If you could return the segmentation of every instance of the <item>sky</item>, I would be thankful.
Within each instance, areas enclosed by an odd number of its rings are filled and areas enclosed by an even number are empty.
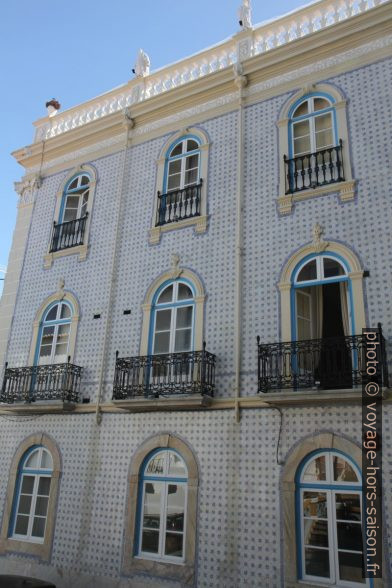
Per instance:
[[[131,72],[139,47],[150,56],[152,71],[203,49],[229,37],[239,30],[237,11],[241,0],[110,0],[69,0],[65,2],[49,0],[18,0],[18,2],[2,2],[0,9],[0,61],[2,85],[0,100],[1,137],[0,144],[0,268],[7,265],[16,215],[17,196],[13,187],[14,181],[19,181],[23,175],[23,169],[11,155],[12,151],[30,144],[33,139],[33,121],[46,115],[45,102],[53,97],[60,101],[63,111],[126,82],[133,77]],[[310,2],[308,0],[252,0],[252,19],[254,24],[282,15]]]

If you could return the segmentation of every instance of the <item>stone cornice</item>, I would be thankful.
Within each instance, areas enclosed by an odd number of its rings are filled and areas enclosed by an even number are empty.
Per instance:
[[[320,73],[325,77],[336,71],[343,71],[359,64],[363,65],[392,54],[392,16],[391,5],[389,2],[369,12],[307,36],[292,42],[289,53],[284,47],[279,47],[264,54],[249,58],[243,65],[248,84],[242,91],[247,105],[265,98],[295,88],[307,78],[320,79]],[[235,76],[232,68],[227,68],[173,90],[134,105],[132,109],[132,118],[135,124],[132,133],[132,140],[134,144],[171,131],[181,124],[196,123],[210,117],[237,109],[239,93],[235,83]],[[124,131],[124,112],[117,112],[45,141],[45,146],[41,141],[13,153],[29,174],[38,171],[43,158],[42,170],[63,169],[67,162],[91,159],[93,155],[115,152],[120,149]]]

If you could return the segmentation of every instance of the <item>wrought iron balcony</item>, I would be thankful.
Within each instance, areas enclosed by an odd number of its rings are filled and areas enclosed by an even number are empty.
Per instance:
[[[303,190],[340,182],[345,180],[343,163],[342,140],[340,140],[338,146],[330,147],[311,153],[297,156],[290,159],[284,156],[286,183],[286,194],[292,194]]]
[[[24,402],[28,403],[45,400],[58,400],[69,403],[77,403],[80,398],[80,381],[82,368],[69,362],[67,363],[39,366],[35,366],[12,368],[8,368],[8,364],[6,364],[3,383],[0,395],[0,402],[11,404],[17,402]]]
[[[62,223],[57,224],[54,220],[51,243],[50,253],[84,244],[83,243],[88,216],[87,212],[83,217]]]
[[[158,191],[158,202],[156,224],[155,226],[160,226],[193,217],[200,216],[200,209],[201,195],[202,179],[200,179],[199,184],[192,185],[182,189],[173,191],[163,194]]]
[[[348,389],[362,386],[366,373],[364,358],[364,353],[366,349],[366,339],[364,335],[355,335],[320,339],[266,344],[260,343],[260,337],[257,338],[258,348],[258,391],[264,393],[272,391],[287,389],[295,390],[308,389]],[[379,326],[380,366],[383,386],[388,386],[388,377],[385,347],[385,341]]]
[[[206,351],[204,346],[202,351],[174,353],[162,355],[153,355],[134,357],[120,358],[116,354],[116,362],[113,395],[113,399],[118,400],[146,397],[146,398],[171,397],[175,395],[190,395],[195,394],[213,396],[214,390],[216,356]]]

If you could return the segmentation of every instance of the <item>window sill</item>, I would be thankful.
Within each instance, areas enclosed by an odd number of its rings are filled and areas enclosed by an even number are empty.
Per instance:
[[[61,249],[61,250],[46,254],[44,257],[44,269],[48,269],[52,266],[54,259],[60,258],[65,256],[77,254],[79,255],[79,261],[85,261],[87,257],[88,249],[88,244],[84,244],[65,249]]]
[[[50,545],[46,542],[41,543],[26,541],[19,540],[11,538],[7,538],[0,542],[0,553],[4,554],[9,553],[14,553],[26,555],[29,555],[33,557],[37,557],[44,561],[50,561]]]
[[[290,390],[279,390],[263,393],[257,395],[266,403],[273,405],[293,406],[298,405],[315,405],[328,403],[329,404],[347,403],[362,404],[362,390],[360,387],[355,389],[321,390],[315,389],[294,391]],[[389,389],[385,387],[382,391],[382,399],[388,399],[389,395]]]
[[[188,563],[184,563],[180,565],[176,563],[168,563],[151,559],[143,559],[138,556],[133,556],[124,570],[125,574],[147,574],[154,577],[162,578],[166,580],[170,580],[181,583],[181,586],[193,586],[194,582],[194,566]]]
[[[203,215],[190,218],[156,227],[152,227],[149,231],[149,243],[153,245],[159,243],[161,238],[161,234],[171,231],[191,226],[195,226],[195,233],[199,234],[207,231],[208,221],[208,215]]]
[[[148,398],[137,398],[117,400],[112,400],[113,405],[131,412],[169,411],[172,410],[191,410],[207,408],[212,402],[212,397],[196,394],[186,397],[183,395],[179,395],[168,398],[146,399]]]
[[[278,210],[281,216],[291,214],[294,203],[317,197],[326,194],[339,193],[340,201],[341,203],[354,200],[355,192],[355,188],[356,180],[350,180],[348,181],[339,182],[332,184],[328,184],[324,186],[319,186],[313,189],[308,189],[292,194],[286,194],[277,198]]]

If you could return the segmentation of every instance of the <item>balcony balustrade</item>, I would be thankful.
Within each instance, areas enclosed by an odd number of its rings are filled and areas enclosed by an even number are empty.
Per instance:
[[[200,216],[200,210],[201,194],[202,180],[200,179],[199,184],[192,185],[179,190],[172,191],[165,194],[158,193],[158,202],[156,224],[155,226],[159,226],[198,216]]]
[[[169,397],[177,395],[200,395],[213,396],[214,390],[216,356],[206,351],[204,346],[202,351],[173,353],[162,355],[154,355],[119,358],[117,353],[114,381],[113,400],[120,400],[144,397],[148,398]]]
[[[286,186],[286,194],[292,194],[304,190],[317,187],[344,181],[345,180],[343,163],[342,140],[340,140],[338,146],[330,147],[311,153],[300,155],[290,159],[284,155]]]
[[[54,222],[52,234],[50,253],[84,244],[83,243],[84,237],[88,215],[88,212],[83,217],[58,224]]]
[[[310,340],[262,344],[258,336],[258,391],[264,393],[287,389],[295,390],[314,389],[347,389],[361,387],[366,378],[366,368],[364,358],[367,343],[365,335],[354,335]],[[388,377],[385,346],[385,340],[379,327],[380,376],[383,386],[388,386]]]
[[[29,403],[37,401],[48,401],[57,400],[68,403],[77,403],[80,399],[80,381],[82,368],[69,362],[60,364],[34,366],[11,368],[6,364],[3,383],[0,395],[0,402],[10,404],[18,402],[22,402]]]

